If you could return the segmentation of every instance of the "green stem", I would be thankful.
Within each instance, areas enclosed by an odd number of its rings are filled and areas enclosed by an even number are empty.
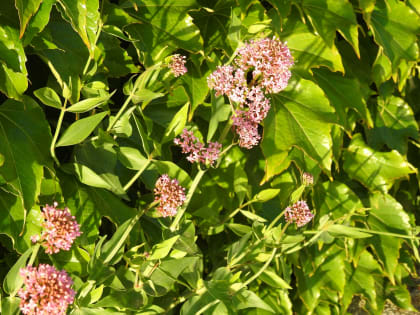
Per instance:
[[[38,242],[34,247],[31,255],[30,260],[29,260],[27,265],[31,267],[34,262],[37,256],[40,246],[40,245]]]
[[[92,51],[89,51],[89,55],[82,74],[82,76],[83,78],[86,74],[90,65],[90,64],[94,57],[94,51],[93,51],[96,47],[96,45],[102,30],[103,24],[100,20],[97,32],[93,45]]]
[[[179,209],[175,218],[175,219],[170,226],[170,231],[174,231],[179,228],[178,227],[180,221],[187,208],[190,201],[197,187],[203,176],[207,170],[199,169],[199,170],[194,179],[189,190],[184,203],[180,209]]]
[[[66,109],[67,99],[65,99],[65,101],[61,110],[58,120],[56,129],[51,143],[50,150],[51,155],[58,166],[60,166],[59,160],[57,158],[55,154],[55,146],[59,135],[63,120]]]
[[[221,144],[226,137],[229,131],[232,126],[233,122],[232,119],[229,119],[224,128],[218,140],[219,144],[220,142]]]
[[[286,210],[284,210],[269,224],[268,229],[271,229],[281,218],[285,213]]]
[[[268,267],[275,256],[277,249],[278,248],[274,248],[271,255],[264,265],[261,268],[261,269],[250,278],[242,284],[241,288],[243,288],[247,286],[261,275]]]
[[[151,161],[149,158],[146,163],[143,166],[130,180],[127,184],[123,187],[124,191],[127,191],[136,181],[141,175],[148,166],[150,165]]]
[[[357,230],[361,232],[363,232],[373,234],[388,236],[397,237],[407,239],[420,239],[420,237],[413,236],[411,235],[407,235],[395,233],[387,232],[372,230],[361,228],[354,228]],[[305,231],[302,233],[311,235],[312,234],[319,234],[325,231],[322,230],[320,231]]]

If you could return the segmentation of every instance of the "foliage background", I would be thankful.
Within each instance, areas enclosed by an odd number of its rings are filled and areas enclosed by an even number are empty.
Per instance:
[[[19,300],[13,296],[16,267],[25,265],[31,251],[30,236],[40,232],[40,206],[55,201],[70,208],[84,231],[70,252],[39,256],[39,262],[48,262],[71,273],[78,295],[71,314],[153,314],[162,312],[188,314],[293,314],[344,314],[354,295],[364,296],[368,312],[379,315],[387,298],[402,308],[413,309],[406,287],[419,259],[416,220],[419,203],[419,110],[418,45],[420,0],[371,0],[119,0],[2,0],[0,7],[0,229],[0,278],[5,279],[1,295],[2,314],[16,314]],[[264,123],[261,146],[249,151],[233,146],[217,168],[207,170],[198,185],[179,230],[169,230],[170,220],[158,218],[154,211],[147,212],[135,226],[125,244],[118,244],[122,225],[153,199],[153,186],[160,173],[176,177],[184,187],[190,187],[198,171],[186,161],[172,141],[186,125],[205,141],[219,139],[230,116],[230,107],[224,98],[217,98],[208,90],[206,78],[217,66],[225,63],[246,40],[276,35],[289,46],[296,62],[288,89],[270,98],[272,107]],[[314,174],[315,184],[303,194],[316,214],[314,221],[302,230],[289,227],[283,236],[280,232],[285,223],[269,228],[270,222],[292,201],[303,171]],[[161,64],[172,53],[186,54],[188,74],[175,80]],[[233,140],[230,132],[223,145],[227,147]],[[270,266],[263,264],[273,255]],[[246,282],[254,275],[258,276],[253,282]]]

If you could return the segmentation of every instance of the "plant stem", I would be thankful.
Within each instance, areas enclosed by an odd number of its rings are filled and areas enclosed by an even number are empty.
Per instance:
[[[150,165],[151,161],[149,158],[146,163],[143,166],[130,180],[123,188],[124,191],[127,191],[136,181],[141,175],[148,166]]]
[[[374,234],[388,236],[397,237],[407,239],[420,239],[420,237],[409,235],[400,234],[396,233],[386,232],[374,230],[372,230],[361,228],[354,228],[361,232],[369,233]],[[311,235],[312,234],[316,234],[324,232],[323,230],[319,231],[305,231],[302,233]]]
[[[284,214],[286,210],[284,210],[269,224],[268,229],[271,229],[281,218]]]
[[[242,284],[241,288],[243,288],[247,286],[253,281],[261,275],[268,267],[275,256],[277,249],[278,248],[274,248],[271,255],[264,265],[263,265],[261,269],[250,278]]]
[[[59,135],[63,120],[66,109],[67,100],[66,98],[62,108],[58,119],[57,126],[55,131],[54,136],[51,143],[50,150],[51,155],[58,166],[60,166],[59,160],[57,158],[55,154],[55,145],[57,141]]]
[[[27,266],[32,266],[32,265],[34,262],[38,253],[40,246],[40,245],[38,242],[34,247],[32,251],[32,253],[29,261],[28,262]]]
[[[175,218],[175,219],[170,226],[170,230],[173,232],[177,229],[180,221],[187,208],[190,201],[197,187],[203,176],[207,170],[207,169],[204,170],[200,168],[193,181],[186,197],[186,199],[184,203],[180,209],[179,209]]]
[[[93,45],[93,49],[92,47],[90,52],[89,50],[89,55],[83,71],[82,77],[84,77],[86,74],[90,65],[90,63],[93,59],[94,55],[94,50],[96,47],[96,45],[102,30],[103,24],[101,19],[99,19],[99,24],[96,36]]]

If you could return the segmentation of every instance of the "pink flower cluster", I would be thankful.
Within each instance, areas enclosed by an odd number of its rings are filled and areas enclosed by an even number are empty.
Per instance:
[[[45,248],[45,253],[50,254],[57,253],[61,250],[68,250],[72,247],[73,242],[81,233],[79,229],[79,225],[76,221],[74,216],[72,216],[68,208],[62,209],[57,209],[58,204],[55,201],[53,206],[46,205],[41,214],[45,221],[42,223],[43,231],[40,238],[41,243]],[[31,238],[33,242],[39,241],[39,236],[32,236]]]
[[[177,208],[183,204],[186,199],[185,192],[185,188],[179,185],[179,183],[176,179],[172,179],[166,174],[164,174],[156,181],[154,191],[155,201],[159,201],[159,205],[157,209],[163,217],[171,216],[175,216],[177,212]]]
[[[24,281],[25,286],[18,291],[18,295],[21,299],[20,308],[23,314],[44,315],[59,315],[66,314],[66,312],[68,305],[73,303],[75,294],[75,291],[71,288],[73,281],[64,270],[59,271],[53,266],[45,264],[40,264],[37,268],[29,266],[25,268],[20,269],[20,274]]]
[[[185,66],[186,61],[186,57],[179,54],[175,54],[171,56],[171,60],[169,64],[170,65],[168,65],[175,77],[177,77],[185,74],[188,70]]]
[[[205,163],[209,162],[211,166],[216,162],[219,157],[220,151],[222,146],[217,142],[210,142],[207,148],[200,142],[198,138],[194,136],[192,131],[189,131],[185,128],[179,138],[175,138],[174,143],[182,148],[182,153],[186,153],[190,155],[188,155],[187,160],[192,163],[197,162],[206,164]]]
[[[237,134],[239,135],[239,146],[249,149],[258,144],[261,137],[258,135],[258,126],[267,115],[270,108],[270,102],[265,93],[278,93],[286,87],[291,75],[290,68],[294,62],[289,50],[286,44],[273,37],[272,39],[266,38],[255,41],[251,41],[238,50],[238,55],[235,59],[236,67],[228,65],[218,67],[207,79],[209,87],[215,90],[215,96],[225,95],[232,101],[239,104],[239,109],[236,110],[233,117],[233,125]],[[247,83],[247,74],[251,71],[252,77],[251,82]]]
[[[312,174],[305,172],[302,175],[302,184],[306,186],[312,186],[314,182],[314,179]]]
[[[306,225],[309,221],[310,222],[314,215],[309,208],[306,202],[304,201],[298,201],[290,207],[286,208],[285,216],[285,220],[290,223],[291,223],[295,222],[298,228],[299,227]]]

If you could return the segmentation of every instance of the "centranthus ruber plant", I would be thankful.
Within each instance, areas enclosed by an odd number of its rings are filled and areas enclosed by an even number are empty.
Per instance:
[[[417,104],[420,89],[419,60],[420,8],[415,0],[382,0],[370,1],[328,0],[283,1],[257,0],[4,0],[0,6],[0,274],[0,311],[2,315],[31,314],[108,315],[167,314],[195,315],[308,314],[386,313],[390,307],[415,311],[417,266],[420,262],[418,229],[419,189],[420,108]]]

